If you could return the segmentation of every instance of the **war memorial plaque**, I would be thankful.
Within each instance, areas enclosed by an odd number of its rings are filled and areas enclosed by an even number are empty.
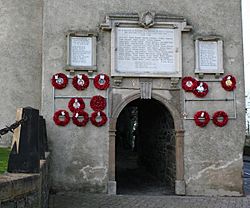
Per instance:
[[[201,38],[201,40],[197,40],[195,41],[196,47],[195,45],[196,55],[196,67],[195,72],[198,73],[222,73],[224,72],[223,65],[223,44],[222,40],[217,40],[215,37],[215,40],[203,40],[207,38]]]
[[[176,44],[176,34],[174,29],[162,28],[150,28],[148,29],[132,27],[116,27],[116,33],[115,60],[115,73],[120,73],[120,74],[136,76],[137,75],[153,75],[173,74],[177,72],[178,68],[176,61],[177,61],[176,57],[177,53],[176,52],[178,47]]]
[[[92,38],[90,37],[70,37],[70,50],[69,57],[70,57],[69,61],[69,65],[74,66],[91,66],[93,65],[92,60]]]
[[[217,42],[215,41],[200,41],[199,44],[199,60],[200,70],[204,70],[206,71],[213,70],[211,71],[217,70],[218,66],[218,57],[217,46]]]

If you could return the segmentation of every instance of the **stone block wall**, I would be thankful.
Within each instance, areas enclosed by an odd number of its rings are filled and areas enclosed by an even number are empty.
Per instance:
[[[0,207],[3,208],[48,208],[49,192],[49,179],[48,175],[49,167],[49,155],[47,152],[46,160],[40,160],[40,173],[38,174],[6,173],[0,176]]]
[[[1,91],[0,114],[1,118],[0,123],[0,129],[14,122],[16,109],[23,106],[30,106],[37,109],[40,109],[41,99],[42,64],[42,20],[43,0],[32,0],[34,1],[24,0],[20,1],[16,0],[0,1],[0,11],[1,15],[0,26],[1,29],[0,34],[0,64],[1,80],[0,85]],[[6,135],[0,141],[3,144],[9,144],[11,141],[11,135]]]

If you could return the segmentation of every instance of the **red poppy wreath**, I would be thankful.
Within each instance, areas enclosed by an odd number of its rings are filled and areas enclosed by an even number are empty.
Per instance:
[[[209,122],[210,121],[210,117],[208,113],[205,111],[198,111],[194,116],[194,120],[197,126],[201,127],[205,127]]]
[[[227,91],[233,91],[236,87],[236,78],[234,76],[230,75],[226,75],[221,81],[221,84],[223,88]]]
[[[61,73],[56,73],[58,74],[53,75],[51,81],[51,82],[54,87],[54,88],[58,89],[62,89],[66,87],[68,83],[68,78],[65,74]]]
[[[198,85],[194,88],[193,93],[193,94],[200,98],[205,97],[207,94],[209,90],[208,89],[208,85],[204,82],[202,82],[198,81],[197,84]]]
[[[110,80],[108,76],[105,74],[97,74],[99,75],[95,76],[94,81],[94,85],[97,89],[102,90],[107,90],[105,89],[109,88],[110,84]]]
[[[84,74],[79,74],[75,76],[74,77],[72,81],[72,85],[74,86],[74,88],[80,91],[86,89],[89,85],[89,78]]]
[[[72,118],[73,123],[77,126],[82,127],[86,126],[87,122],[89,121],[89,117],[88,113],[82,110],[78,110],[80,111],[75,111]]]
[[[221,127],[225,126],[228,122],[228,116],[226,112],[222,111],[218,111],[214,113],[213,118],[213,123],[217,126]]]
[[[185,91],[190,92],[192,92],[193,91],[196,86],[197,88],[197,80],[192,77],[188,76],[186,78],[185,76],[182,80],[182,87]]]
[[[99,95],[95,96],[93,96],[90,102],[90,104],[91,108],[95,111],[101,111],[105,109],[106,105],[106,99],[103,97]]]
[[[59,110],[55,112],[53,118],[54,121],[56,125],[61,126],[65,126],[69,123],[70,119],[69,113],[67,111],[63,110]]]
[[[72,113],[73,112],[80,110],[83,110],[85,108],[85,104],[82,98],[71,98],[68,104],[68,107]]]
[[[107,117],[105,113],[103,112],[93,112],[91,115],[90,119],[92,124],[98,127],[103,126],[107,121]]]

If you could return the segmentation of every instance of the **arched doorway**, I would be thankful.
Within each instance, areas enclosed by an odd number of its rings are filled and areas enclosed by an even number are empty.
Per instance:
[[[175,192],[176,169],[175,139],[174,122],[173,118],[167,108],[160,102],[154,99],[146,100],[136,99],[128,104],[123,109],[119,115],[116,123],[115,160],[115,178],[117,185],[117,194],[149,194],[153,195],[172,194]]]

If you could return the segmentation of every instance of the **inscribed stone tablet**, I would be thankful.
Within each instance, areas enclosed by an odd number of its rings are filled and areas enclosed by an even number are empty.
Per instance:
[[[173,29],[155,28],[146,29],[140,28],[123,28],[119,27],[117,30],[117,35],[116,44],[117,48],[116,55],[116,71],[123,73],[133,73],[137,74],[150,73],[171,73],[176,71],[175,62],[175,34]]]
[[[70,63],[68,63],[72,66],[92,66],[92,38],[90,37],[71,37],[70,40]]]
[[[210,71],[214,71],[218,69],[218,50],[217,41],[199,41],[199,67],[201,71],[209,72]]]

